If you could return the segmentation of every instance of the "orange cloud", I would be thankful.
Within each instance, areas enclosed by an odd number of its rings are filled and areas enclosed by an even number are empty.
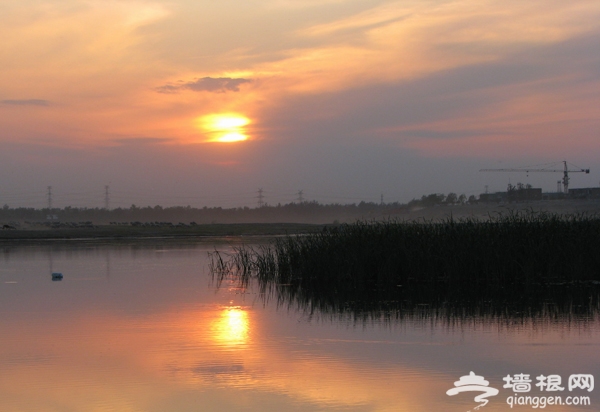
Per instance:
[[[39,141],[42,135],[60,136],[60,140],[72,145],[96,143],[120,137],[142,136],[174,139],[182,143],[194,143],[205,139],[194,125],[194,118],[212,113],[239,112],[261,124],[260,120],[295,96],[322,96],[347,90],[388,84],[397,85],[467,66],[497,62],[533,46],[550,46],[595,30],[600,14],[600,4],[592,1],[569,3],[558,1],[527,3],[515,0],[453,1],[438,3],[415,1],[398,1],[358,6],[341,13],[328,12],[317,18],[309,18],[297,12],[297,8],[341,7],[344,1],[300,2],[292,0],[274,0],[259,8],[230,10],[218,4],[206,5],[203,13],[196,13],[198,5],[185,3],[94,1],[72,7],[51,3],[33,13],[25,6],[12,5],[0,19],[0,36],[11,40],[0,44],[0,57],[5,64],[0,70],[4,104],[0,106],[0,120],[7,131],[3,139]],[[33,112],[35,102],[53,102],[45,112]],[[208,15],[228,16],[215,25]],[[181,91],[198,91],[207,93],[172,93]],[[336,107],[323,115],[344,110]],[[6,109],[23,109],[17,114]]]

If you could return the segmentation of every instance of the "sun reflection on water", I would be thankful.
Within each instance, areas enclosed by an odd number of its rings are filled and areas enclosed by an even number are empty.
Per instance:
[[[249,320],[247,312],[239,307],[226,307],[220,314],[219,318],[214,322],[212,330],[214,340],[220,344],[228,346],[237,346],[246,344],[248,340],[249,330]]]

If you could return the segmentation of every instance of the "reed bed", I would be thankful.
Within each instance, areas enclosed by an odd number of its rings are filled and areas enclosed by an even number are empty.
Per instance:
[[[211,271],[220,281],[231,276],[244,285],[255,278],[263,294],[275,295],[279,301],[296,304],[312,311],[339,312],[348,311],[361,312],[376,311],[389,306],[412,308],[424,305],[474,311],[487,307],[492,313],[542,311],[550,305],[572,312],[597,310],[600,281],[600,216],[579,214],[561,215],[530,211],[499,214],[484,220],[450,218],[442,222],[363,222],[326,228],[318,233],[278,238],[268,245],[255,247],[241,246],[224,259],[218,251],[213,254]]]

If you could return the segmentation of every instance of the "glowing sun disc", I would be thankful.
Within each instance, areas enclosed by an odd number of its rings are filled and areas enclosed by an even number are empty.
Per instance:
[[[230,143],[248,140],[248,137],[243,126],[249,125],[250,121],[247,117],[234,113],[224,113],[222,114],[213,114],[200,117],[196,119],[197,126],[205,132],[210,138],[206,141],[213,142]]]
[[[232,133],[228,133],[217,138],[214,141],[226,143],[243,141],[248,139],[248,137],[240,133],[234,132]]]
[[[221,117],[218,117],[214,119],[213,127],[216,129],[221,130],[236,128],[242,127],[248,124],[249,120],[243,117],[230,117],[225,116]]]
[[[227,114],[213,114],[204,116],[198,119],[200,124],[203,129],[211,131],[220,131],[234,129],[238,129],[249,124],[251,120],[241,115],[230,113]]]

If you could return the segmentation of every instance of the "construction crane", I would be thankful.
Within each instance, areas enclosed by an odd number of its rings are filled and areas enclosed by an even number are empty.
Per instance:
[[[574,173],[583,172],[589,175],[590,169],[569,169],[567,161],[563,161],[564,169],[549,169],[543,168],[539,169],[527,168],[500,169],[480,169],[480,172],[527,172],[525,173],[534,172],[563,172],[563,177],[562,181],[564,193],[568,195],[569,177],[569,173]]]

